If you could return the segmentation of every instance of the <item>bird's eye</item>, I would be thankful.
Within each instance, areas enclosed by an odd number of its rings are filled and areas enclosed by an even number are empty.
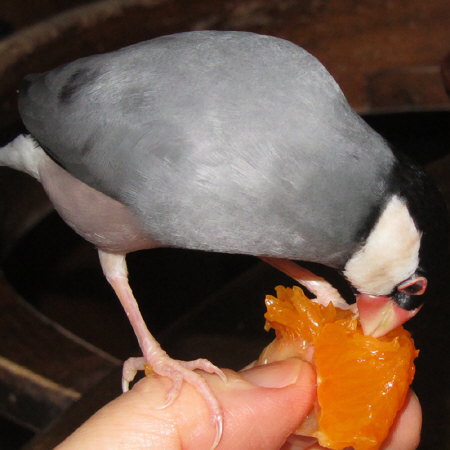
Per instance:
[[[426,291],[427,285],[427,279],[424,277],[418,277],[411,280],[406,281],[398,286],[398,291],[408,295],[422,295]]]

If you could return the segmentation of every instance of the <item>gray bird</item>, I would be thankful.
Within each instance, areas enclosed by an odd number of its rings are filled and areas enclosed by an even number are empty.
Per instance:
[[[156,372],[174,380],[167,402],[174,400],[184,379],[197,387],[212,408],[220,440],[222,411],[202,377],[191,370],[198,368],[223,376],[222,372],[206,360],[183,362],[171,360],[146,328],[128,282],[125,255],[138,249],[172,247],[257,255],[304,283],[323,302],[333,301],[342,306],[342,299],[326,282],[294,264],[291,260],[313,261],[340,270],[353,288],[365,333],[380,336],[414,315],[420,308],[427,285],[427,272],[444,244],[444,214],[441,202],[422,170],[398,154],[351,109],[334,79],[312,55],[294,44],[278,38],[243,32],[200,31],[171,35],[136,44],[114,52],[84,58],[42,74],[27,76],[19,95],[19,112],[30,135],[21,135],[0,151],[0,163],[29,173],[41,182],[58,212],[73,229],[98,248],[103,270],[125,309],[139,341],[144,358],[131,359],[124,365],[124,389],[145,362]]]

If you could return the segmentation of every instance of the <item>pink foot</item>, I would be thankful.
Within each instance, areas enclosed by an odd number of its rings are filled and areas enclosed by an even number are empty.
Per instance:
[[[336,307],[343,309],[350,309],[354,311],[356,310],[356,305],[350,305],[344,300],[336,289],[327,281],[323,278],[300,266],[291,260],[268,257],[261,257],[260,259],[276,268],[292,278],[305,287],[313,294],[316,296],[315,301],[325,306],[331,302]]]
[[[211,374],[217,374],[225,383],[227,379],[223,371],[206,359],[199,359],[192,361],[181,361],[172,359],[166,355],[158,355],[156,363],[150,365],[154,373],[158,375],[167,377],[171,379],[172,385],[167,395],[165,403],[157,409],[162,409],[168,407],[176,400],[182,388],[183,380],[192,385],[203,397],[211,410],[216,430],[215,440],[212,449],[216,448],[221,438],[223,430],[223,412],[215,396],[203,377],[194,371],[198,369]],[[146,362],[144,357],[130,358],[124,362],[122,378],[122,388],[124,392],[128,391],[130,382],[134,379],[138,370],[145,370]]]
[[[150,366],[155,374],[168,377],[173,383],[167,395],[167,401],[160,408],[165,408],[175,401],[180,392],[183,381],[190,383],[204,399],[212,413],[212,418],[216,428],[216,435],[212,449],[217,447],[222,435],[223,425],[223,412],[214,394],[204,378],[193,370],[199,369],[209,373],[218,375],[225,382],[227,377],[221,370],[205,359],[199,359],[188,362],[174,360],[169,357],[149,331],[140,312],[139,308],[128,282],[128,276],[125,255],[106,252],[99,250],[100,261],[105,275],[118,297],[126,313],[137,338],[144,357],[138,358],[131,358],[125,362],[123,370],[122,387],[124,391],[128,390],[129,384],[134,378],[138,370],[144,370],[146,363]]]

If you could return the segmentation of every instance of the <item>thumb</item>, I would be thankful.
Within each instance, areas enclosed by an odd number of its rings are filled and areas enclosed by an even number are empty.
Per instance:
[[[248,369],[238,373],[226,369],[227,381],[223,382],[218,376],[203,374],[223,409],[224,417],[223,434],[218,447],[219,450],[251,449],[266,450],[280,448],[304,419],[313,406],[316,395],[316,374],[308,363],[296,358],[290,359]],[[204,401],[195,389],[185,383],[180,401],[174,403],[177,413],[177,434],[180,439],[180,449],[210,449],[215,435],[215,428],[211,420],[210,412]],[[188,401],[187,394],[191,394]],[[166,446],[163,448],[176,448]]]
[[[259,387],[246,397],[254,412],[253,417],[246,417],[252,424],[254,430],[252,438],[255,444],[246,448],[279,448],[303,421],[312,408],[316,398],[317,386],[316,375],[310,364],[296,358],[276,362],[266,366],[259,366],[249,370],[241,372],[241,376],[247,381]],[[256,438],[261,439],[258,444]]]
[[[260,366],[240,372],[238,380],[226,384],[224,389],[219,396],[224,409],[225,417],[223,437],[219,449],[234,449],[238,448],[255,449],[269,449],[280,448],[289,436],[299,425],[310,411],[313,405],[316,394],[316,377],[314,371],[308,363],[295,358],[291,358],[264,366]]]

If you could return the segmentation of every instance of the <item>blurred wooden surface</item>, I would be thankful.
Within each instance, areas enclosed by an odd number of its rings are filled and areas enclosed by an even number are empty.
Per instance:
[[[80,398],[85,391],[94,386],[113,369],[119,366],[119,361],[102,351],[83,341],[44,316],[19,297],[2,275],[0,278],[0,412],[10,419],[35,432],[45,428],[71,404]]]
[[[46,70],[80,56],[109,50],[163,34],[194,29],[224,29],[245,30],[276,35],[300,44],[319,58],[334,76],[353,106],[361,112],[437,109],[449,109],[450,103],[440,82],[439,66],[448,51],[450,39],[450,2],[446,0],[410,0],[406,2],[387,0],[365,0],[361,2],[350,0],[255,0],[251,1],[191,0],[188,4],[182,0],[111,0],[88,4],[62,13],[23,30],[0,42],[0,122],[5,126],[17,120],[15,93],[21,78],[27,73]]]

